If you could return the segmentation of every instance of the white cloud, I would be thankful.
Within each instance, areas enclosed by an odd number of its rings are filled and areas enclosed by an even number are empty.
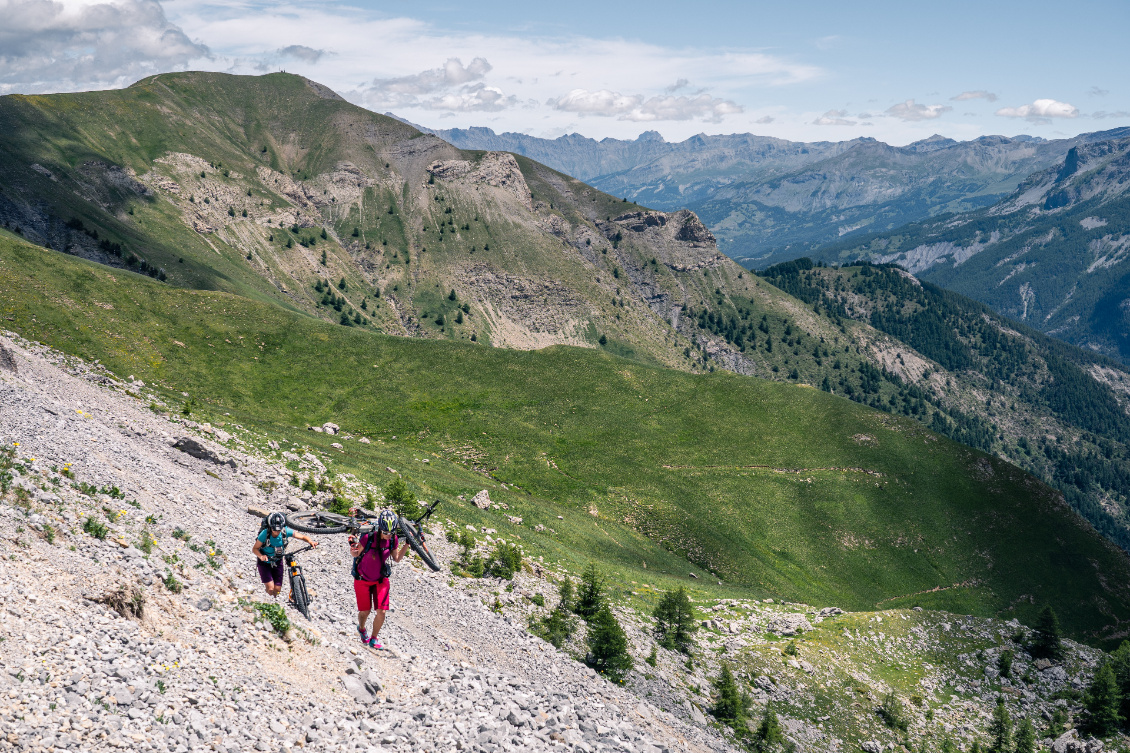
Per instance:
[[[756,120],[755,123],[763,125],[772,123],[776,120],[774,117],[766,115]]]
[[[679,121],[699,118],[712,122],[720,122],[725,116],[743,112],[743,108],[731,101],[712,97],[705,93],[692,96],[654,96],[646,99],[641,95],[626,95],[608,90],[598,90],[574,89],[565,95],[547,102],[554,109],[583,115],[616,116],[621,120],[640,122],[657,121]]]
[[[0,91],[41,92],[121,86],[156,72],[183,69],[192,61],[208,56],[210,50],[204,45],[193,41],[177,26],[169,22],[160,3],[155,0],[110,0],[106,2],[56,2],[52,0],[0,0],[0,82]]]
[[[1031,104],[1015,107],[1006,107],[998,109],[995,114],[999,116],[1014,118],[1024,118],[1033,122],[1047,123],[1052,118],[1076,118],[1079,114],[1078,109],[1072,105],[1051,99],[1037,99]]]
[[[496,112],[507,108],[516,103],[517,98],[513,96],[507,96],[498,88],[479,83],[463,87],[457,91],[445,94],[423,102],[422,106],[427,109],[469,112],[473,111],[484,112]]]
[[[293,59],[312,64],[317,62],[326,54],[324,50],[315,49],[302,45],[292,45],[279,49],[277,52],[280,57]]]
[[[689,80],[685,78],[679,78],[673,85],[666,87],[665,91],[669,93],[674,93],[674,92],[684,88],[687,88],[690,84]]]
[[[812,125],[825,126],[855,126],[857,122],[846,118],[847,112],[844,110],[830,110],[812,121]]]
[[[887,115],[906,121],[912,122],[925,120],[936,119],[946,112],[951,111],[951,107],[939,104],[933,105],[916,104],[912,98],[891,107],[886,110]]]
[[[998,98],[997,94],[984,90],[977,90],[973,91],[965,91],[951,98],[951,101],[966,101],[976,99],[983,99],[989,102],[995,102]]]
[[[480,108],[474,106],[475,102],[493,98],[495,106],[506,99],[500,90],[494,89],[500,96],[496,97],[481,94],[483,86],[463,86],[462,90],[429,99],[421,98],[426,95],[456,88],[479,80],[492,70],[492,66],[485,58],[476,57],[465,67],[459,58],[449,58],[441,67],[426,70],[412,75],[374,80],[361,94],[364,104],[374,108],[408,108],[420,106],[431,109],[463,110]],[[457,106],[460,101],[465,106]]]

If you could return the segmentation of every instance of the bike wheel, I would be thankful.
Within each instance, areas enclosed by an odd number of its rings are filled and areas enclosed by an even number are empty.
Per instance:
[[[305,585],[304,577],[300,574],[291,577],[291,590],[292,600],[295,607],[308,621],[309,618],[309,597]]]
[[[402,517],[400,520],[400,530],[414,552],[434,571],[439,571],[440,568],[427,546],[422,533],[415,523],[406,520]]]
[[[303,511],[287,514],[286,519],[287,525],[295,530],[307,533],[323,534],[342,533],[348,529],[348,517],[336,514],[320,511]]]

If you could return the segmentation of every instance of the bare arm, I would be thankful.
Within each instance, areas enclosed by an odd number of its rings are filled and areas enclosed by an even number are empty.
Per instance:
[[[252,551],[260,561],[266,561],[267,557],[261,551],[261,547],[263,546],[263,542],[256,538]]]
[[[318,543],[306,535],[300,534],[295,534],[293,538],[303,541],[309,544],[313,547],[317,547]]]
[[[409,547],[409,545],[406,540],[399,548],[391,553],[392,558],[394,562],[400,562]]]

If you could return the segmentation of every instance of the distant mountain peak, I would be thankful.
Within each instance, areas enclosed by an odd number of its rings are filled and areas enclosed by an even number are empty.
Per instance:
[[[643,142],[651,142],[666,143],[665,138],[657,131],[651,129],[640,134],[636,141]]]

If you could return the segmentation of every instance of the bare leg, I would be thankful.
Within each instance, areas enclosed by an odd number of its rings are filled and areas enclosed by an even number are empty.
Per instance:
[[[358,625],[362,630],[366,630],[370,611],[358,611]]]
[[[372,638],[376,638],[384,624],[386,614],[386,610],[376,610],[376,612],[373,621],[373,629],[371,635]]]
[[[272,581],[265,584],[267,592],[269,596],[274,597],[278,596],[282,589],[282,585],[275,583]]]

